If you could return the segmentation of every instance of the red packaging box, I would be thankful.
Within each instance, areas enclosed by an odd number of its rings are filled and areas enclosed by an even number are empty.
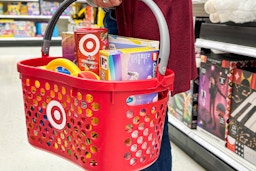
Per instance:
[[[85,70],[89,70],[97,74],[99,74],[99,50],[103,50],[108,48],[108,30],[104,28],[82,28],[75,31],[74,34],[76,50],[77,60],[78,67],[83,71]]]

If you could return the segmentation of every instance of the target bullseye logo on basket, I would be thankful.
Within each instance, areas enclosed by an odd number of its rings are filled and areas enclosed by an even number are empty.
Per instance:
[[[64,109],[62,105],[58,102],[59,101],[53,100],[49,102],[46,109],[46,114],[49,121],[51,125],[55,128],[60,130],[64,128],[66,124],[66,114]]]

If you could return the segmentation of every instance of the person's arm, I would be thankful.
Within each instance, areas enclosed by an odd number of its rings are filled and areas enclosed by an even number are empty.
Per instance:
[[[122,0],[86,0],[87,3],[92,6],[96,6],[95,5],[99,7],[106,8],[110,7],[119,6],[122,2]]]

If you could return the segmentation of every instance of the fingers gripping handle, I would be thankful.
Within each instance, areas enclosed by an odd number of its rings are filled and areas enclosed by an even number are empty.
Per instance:
[[[161,75],[165,75],[167,65],[170,52],[170,45],[169,32],[167,24],[163,14],[160,9],[153,0],[140,0],[143,2],[149,7],[155,16],[158,23],[160,34],[160,46],[159,58],[161,59],[158,70]],[[60,5],[58,9],[54,14],[48,24],[45,33],[43,41],[42,49],[41,49],[43,57],[47,57],[49,55],[49,51],[52,34],[54,27],[56,24],[60,16],[66,8],[74,2],[77,0],[64,0]]]

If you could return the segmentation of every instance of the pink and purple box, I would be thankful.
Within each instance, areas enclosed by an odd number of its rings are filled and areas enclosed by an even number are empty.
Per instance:
[[[113,50],[104,50],[100,51],[100,76],[101,80],[140,80],[154,78],[156,74],[156,70],[159,50],[148,47],[141,47],[139,48],[132,48]]]
[[[101,80],[115,80],[119,81],[128,80],[137,80],[150,79],[156,77],[156,70],[159,50],[154,48],[146,47],[141,47],[137,48],[132,48],[113,50],[101,50],[100,53],[100,72],[99,72]],[[126,103],[129,105],[135,105],[146,104],[154,102],[158,100],[158,92],[154,93],[135,95],[128,96]]]

